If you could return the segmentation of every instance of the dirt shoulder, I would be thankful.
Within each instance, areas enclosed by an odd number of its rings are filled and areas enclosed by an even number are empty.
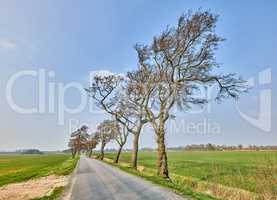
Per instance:
[[[31,199],[38,198],[51,194],[56,187],[62,187],[67,185],[68,183],[68,177],[66,176],[60,176],[53,175],[49,176],[36,179],[33,179],[25,182],[9,184],[4,186],[0,187],[0,200],[27,200]]]

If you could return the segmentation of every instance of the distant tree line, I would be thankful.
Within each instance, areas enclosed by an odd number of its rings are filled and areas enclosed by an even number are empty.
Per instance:
[[[45,154],[43,152],[37,149],[23,149],[25,150],[20,150],[16,151],[17,153],[26,154]]]
[[[238,145],[217,145],[209,143],[207,144],[193,144],[184,146],[174,147],[169,147],[168,150],[179,151],[236,151],[241,150],[248,151],[246,150],[253,151],[267,150],[270,151],[277,151],[277,146],[263,145],[252,145],[244,146],[240,144]],[[140,150],[145,151],[154,151],[157,149],[149,148],[143,148]]]

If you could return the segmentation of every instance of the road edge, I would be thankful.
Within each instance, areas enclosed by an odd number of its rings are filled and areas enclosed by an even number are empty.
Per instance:
[[[57,199],[62,200],[70,200],[72,194],[72,190],[74,185],[76,181],[76,176],[80,161],[81,156],[78,160],[78,162],[75,167],[73,171],[69,176],[68,184],[64,187],[64,191],[62,195]]]

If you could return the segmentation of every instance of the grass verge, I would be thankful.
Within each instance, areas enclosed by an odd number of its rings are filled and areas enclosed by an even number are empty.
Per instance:
[[[141,177],[153,183],[172,190],[176,193],[184,197],[189,197],[196,200],[217,200],[217,199],[209,195],[194,191],[193,189],[179,182],[171,181],[166,180],[155,175],[151,169],[148,169],[144,168],[144,169],[139,171],[134,169],[123,163],[119,164],[114,164],[112,160],[108,159],[105,159],[104,162],[120,169],[131,174]]]

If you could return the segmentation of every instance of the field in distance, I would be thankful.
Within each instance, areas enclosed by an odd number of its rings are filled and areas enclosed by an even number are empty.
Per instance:
[[[68,175],[74,169],[76,162],[77,164],[77,159],[71,159],[71,155],[67,154],[56,154],[34,155],[10,155],[0,154],[0,186],[2,186],[11,183],[25,181],[34,178],[42,177],[50,175]]]
[[[273,177],[269,177],[274,174],[277,175],[276,164],[277,166],[277,152],[240,151],[221,152],[205,151],[201,152],[189,151],[178,151],[172,152],[168,152],[169,167],[171,175],[175,175],[190,178],[196,182],[201,181],[212,183],[218,183],[225,186],[242,189],[255,193],[259,193],[269,189],[263,187],[271,187],[272,181],[277,180]],[[147,169],[155,171],[156,167],[156,162],[157,152],[150,152],[144,151],[139,153],[138,165],[143,166]],[[121,157],[121,162],[129,162],[131,158],[131,153],[127,152],[124,152]],[[112,153],[108,153],[106,157],[113,159],[115,155]],[[190,185],[194,185],[194,183]]]

